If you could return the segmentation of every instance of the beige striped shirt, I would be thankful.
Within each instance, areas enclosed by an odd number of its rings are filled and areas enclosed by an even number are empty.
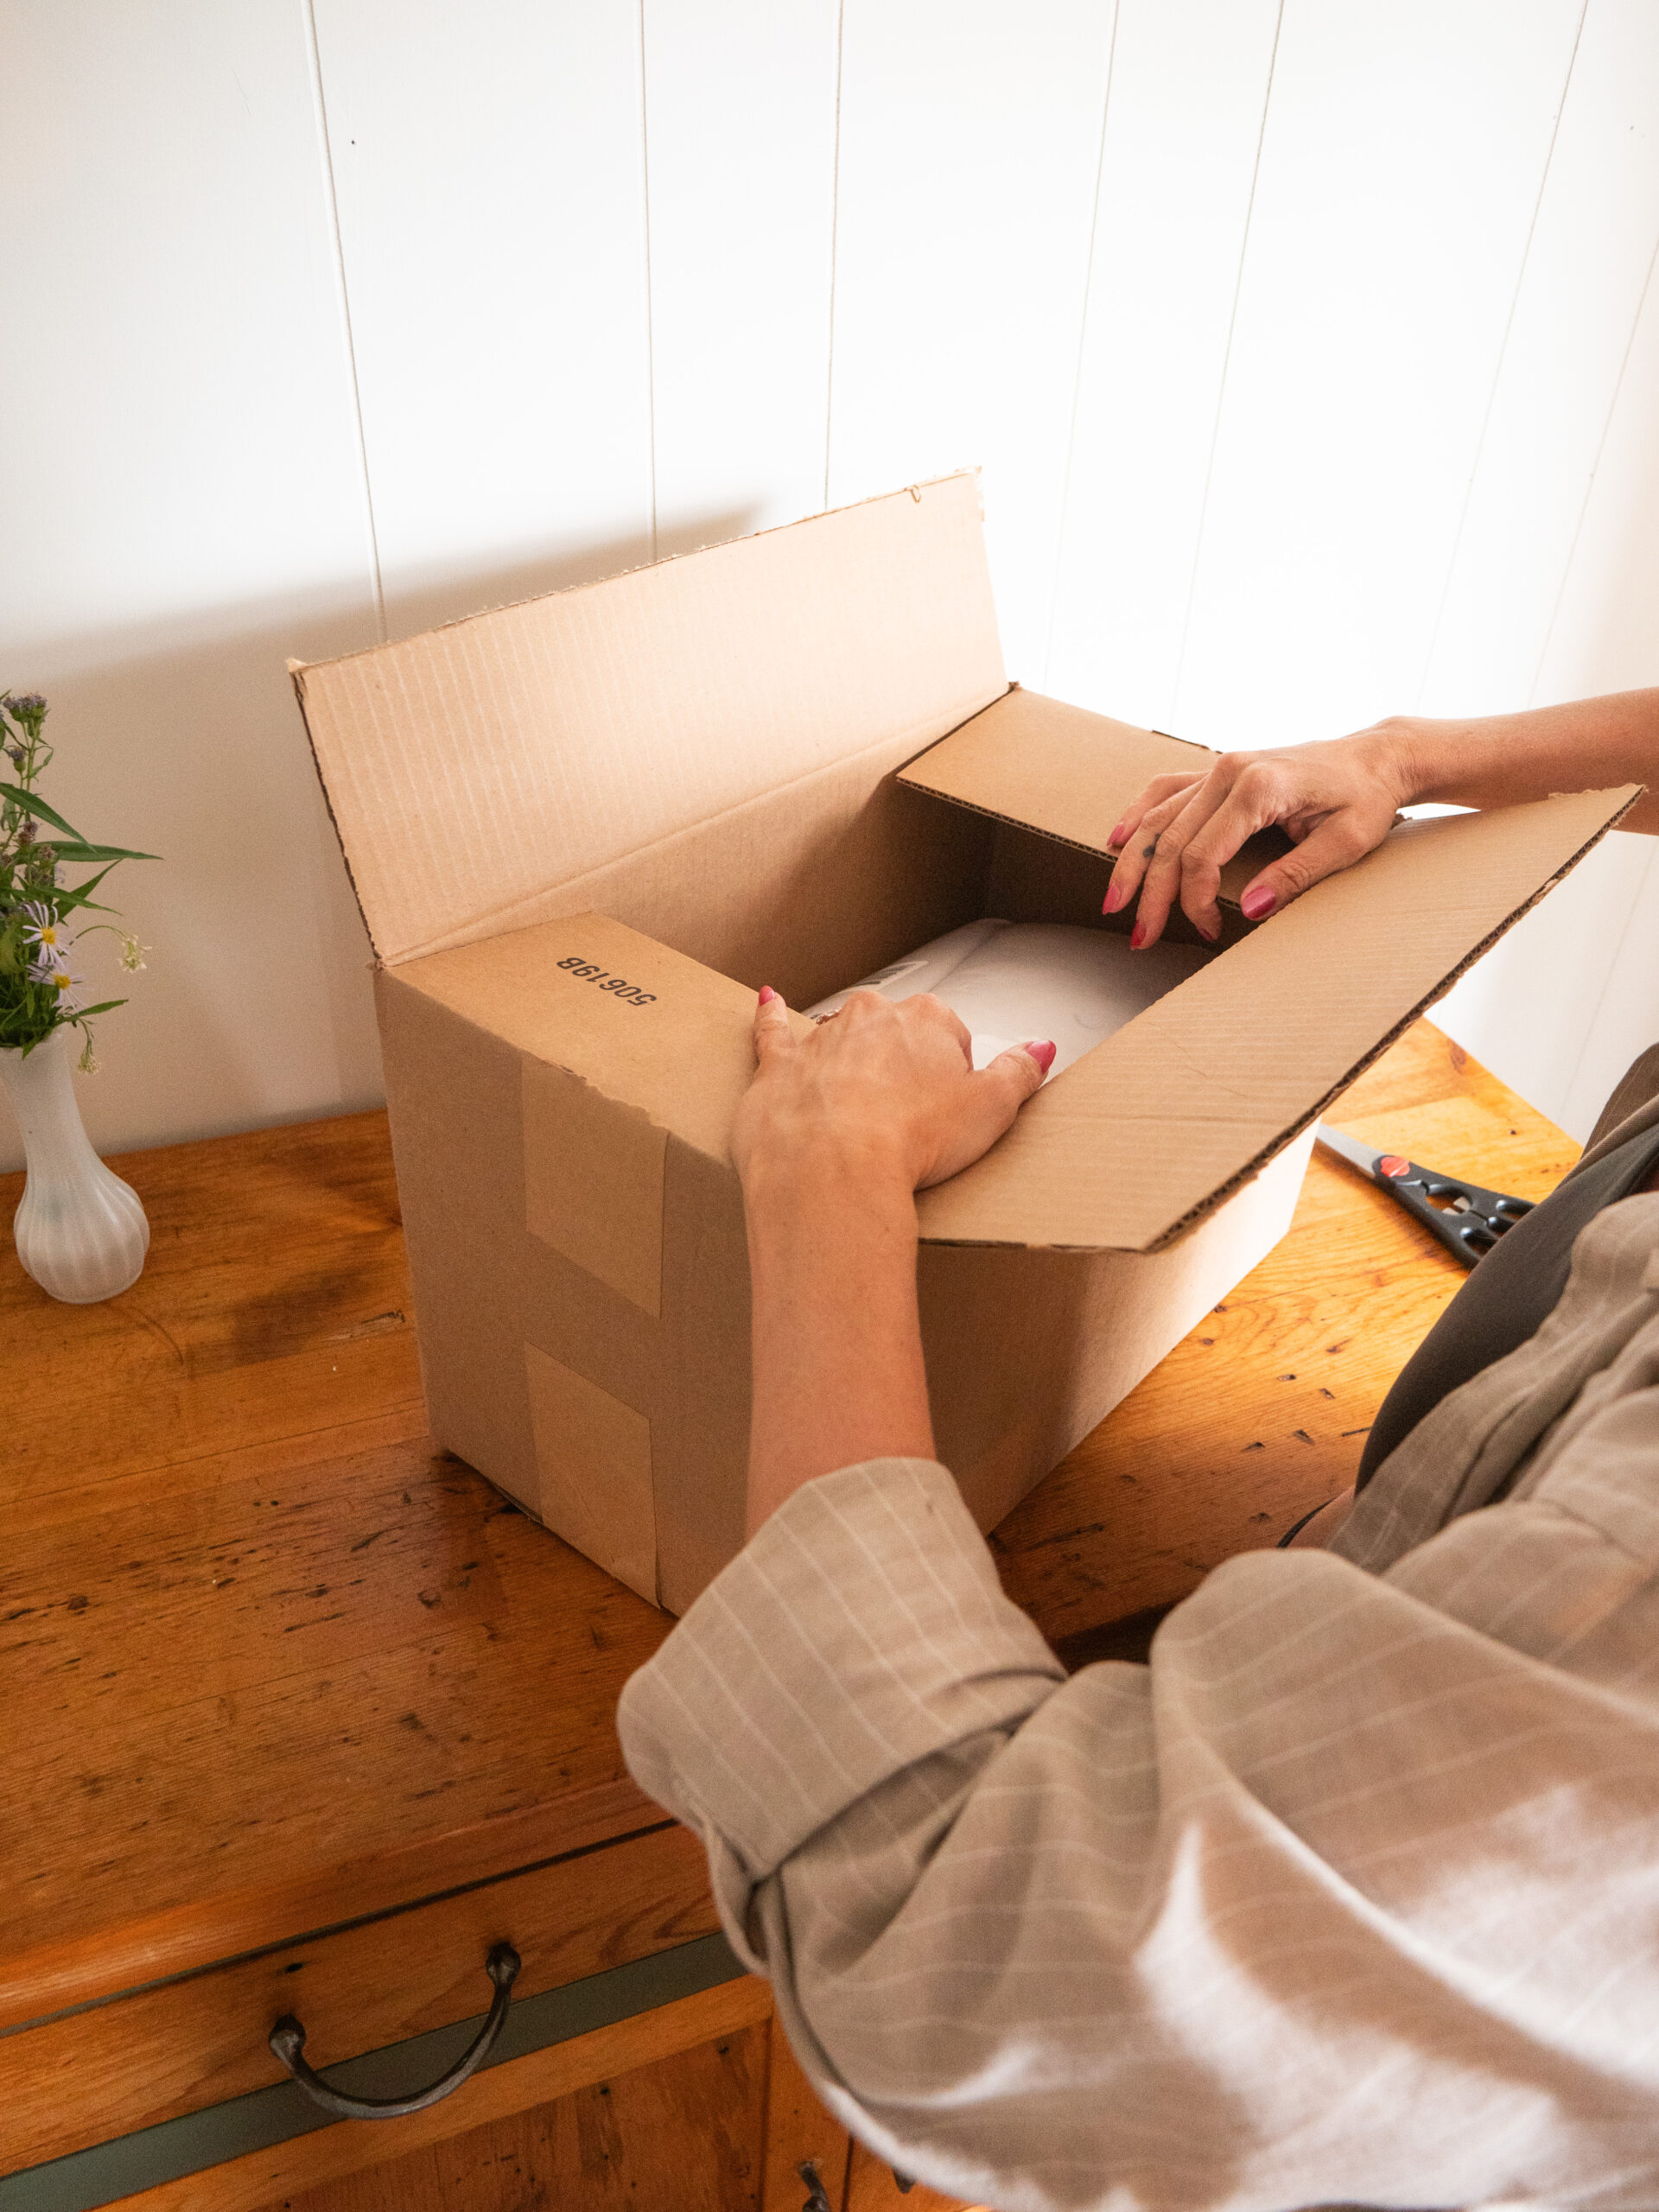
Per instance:
[[[626,1692],[620,1717],[628,1765],[645,1789],[703,1836],[724,1925],[747,1962],[771,1978],[791,2040],[826,2103],[881,2155],[941,2189],[1013,2212],[1309,2205],[1659,2207],[1659,1195],[1609,1207],[1580,1236],[1567,1292],[1538,1337],[1443,1402],[1378,1472],[1334,1553],[1264,1551],[1230,1560],[1163,1622],[1148,1666],[1096,1664],[1070,1678],[1027,1618],[1001,1596],[992,1560],[941,1466],[894,1459],[843,1469],[798,1491],[696,1604]],[[1450,1519],[1477,1466],[1478,1493],[1519,1468],[1505,1502]]]

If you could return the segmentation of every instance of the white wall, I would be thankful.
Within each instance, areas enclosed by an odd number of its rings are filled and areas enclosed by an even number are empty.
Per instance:
[[[1011,670],[1067,697],[1224,746],[1337,733],[1395,709],[1480,711],[1659,680],[1659,9],[1637,0],[15,0],[0,19],[9,164],[0,218],[8,330],[0,364],[0,683],[48,692],[61,753],[49,794],[91,832],[166,855],[114,879],[152,955],[81,1098],[105,1150],[360,1106],[378,1090],[363,940],[283,666],[979,461]],[[1459,988],[1442,1015],[1470,1047],[1580,1134],[1628,1057],[1659,1035],[1659,863],[1647,841],[1617,837]]]

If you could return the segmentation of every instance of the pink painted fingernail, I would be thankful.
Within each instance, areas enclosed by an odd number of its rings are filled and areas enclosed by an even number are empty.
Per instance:
[[[1102,909],[1103,914],[1109,915],[1117,912],[1125,902],[1128,894],[1126,887],[1115,877],[1109,884],[1103,900]]]
[[[1219,928],[1209,928],[1199,923],[1198,926],[1200,934],[1208,944],[1218,943],[1220,933]]]
[[[1247,891],[1241,901],[1241,910],[1246,918],[1253,920],[1262,918],[1273,911],[1277,903],[1276,894],[1269,887],[1259,886]]]
[[[1052,1040],[1027,1041],[1023,1047],[1038,1064],[1046,1075],[1051,1068],[1057,1055],[1057,1046]]]
[[[758,995],[758,1004],[763,1007],[772,1002],[778,995],[770,985],[761,986]]]
[[[1131,933],[1130,944],[1132,950],[1138,950],[1143,947],[1147,940],[1148,933],[1147,925],[1142,922],[1137,921]]]
[[[1128,825],[1127,821],[1120,821],[1109,836],[1108,846],[1114,849],[1121,847],[1125,842],[1128,834]]]

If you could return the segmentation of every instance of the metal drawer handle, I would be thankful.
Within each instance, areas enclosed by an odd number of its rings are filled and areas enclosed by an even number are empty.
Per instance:
[[[347,2095],[330,2087],[302,2056],[307,2032],[296,2017],[286,2014],[275,2024],[268,2040],[272,2052],[315,2103],[336,2116],[359,2119],[388,2119],[410,2114],[433,2106],[455,2090],[480,2067],[499,2038],[508,2012],[512,1985],[521,1968],[520,1956],[510,1943],[499,1942],[491,1949],[485,1967],[496,1988],[486,2018],[475,2040],[454,2066],[426,2088],[404,2098],[372,2099]]]
[[[810,2192],[802,2207],[802,2212],[834,2212],[824,2187],[817,2160],[810,2158],[798,2164],[797,2172],[801,2181],[806,2184]]]

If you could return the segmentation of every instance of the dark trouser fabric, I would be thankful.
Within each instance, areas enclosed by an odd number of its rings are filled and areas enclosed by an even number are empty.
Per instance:
[[[1567,1178],[1483,1257],[1390,1389],[1367,1439],[1355,1487],[1361,1488],[1440,1400],[1533,1336],[1560,1298],[1570,1272],[1572,1248],[1580,1230],[1600,1211],[1637,1191],[1659,1166],[1659,1127],[1649,1127]],[[1659,1047],[1643,1055],[1616,1090],[1592,1135],[1592,1145],[1659,1091]]]

